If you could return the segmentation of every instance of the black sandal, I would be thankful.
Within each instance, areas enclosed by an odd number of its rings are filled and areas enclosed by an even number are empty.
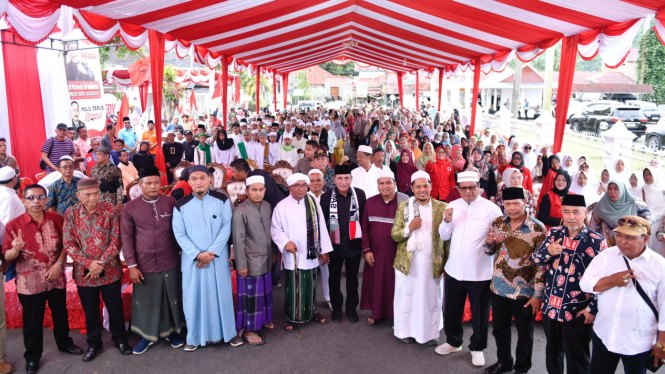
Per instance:
[[[315,311],[313,318],[314,321],[320,324],[324,325],[328,323],[329,322],[327,318],[321,315],[320,313],[316,312]]]
[[[370,325],[376,325],[379,321],[371,317],[368,317],[366,321],[367,324]]]
[[[242,337],[250,346],[259,346],[264,344],[264,340],[258,334],[254,333],[260,340],[259,342],[254,342],[250,341],[249,337],[245,336],[243,332]]]
[[[266,325],[268,324],[264,324],[262,327],[268,330],[273,330],[277,327],[276,326],[275,324],[271,322],[272,323],[272,327],[267,327]]]
[[[288,322],[286,323],[285,324],[285,328],[287,332],[295,332],[296,330],[296,325],[292,323]]]

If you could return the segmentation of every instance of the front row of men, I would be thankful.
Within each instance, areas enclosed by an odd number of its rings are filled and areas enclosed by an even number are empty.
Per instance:
[[[462,320],[467,296],[471,304],[473,333],[469,343],[473,365],[484,366],[491,304],[498,361],[484,370],[489,374],[530,371],[535,315],[542,309],[546,339],[546,364],[548,373],[563,373],[565,356],[567,373],[610,373],[622,359],[626,373],[644,373],[645,365],[665,359],[665,325],[660,324],[656,313],[665,306],[665,260],[647,248],[650,224],[637,216],[623,217],[616,229],[617,246],[607,249],[604,238],[583,225],[586,212],[584,196],[566,195],[562,201],[562,226],[547,231],[541,223],[527,214],[523,188],[505,188],[503,194],[507,215],[503,216],[495,205],[479,196],[478,173],[465,171],[457,176],[462,198],[448,204],[432,199],[429,174],[418,170],[411,178],[413,198],[396,192],[393,173],[385,169],[378,177],[379,195],[366,199],[363,190],[351,187],[351,173],[347,166],[335,167],[335,188],[319,196],[308,194],[309,177],[296,172],[286,180],[291,194],[273,208],[264,200],[266,180],[258,175],[246,178],[248,199],[233,211],[227,195],[210,189],[209,169],[193,165],[188,171],[192,193],[177,201],[159,193],[160,171],[153,166],[141,169],[139,182],[144,196],[126,203],[121,216],[114,205],[100,201],[99,183],[95,178],[78,181],[76,194],[81,203],[67,210],[64,217],[45,210],[47,193],[39,184],[26,187],[22,194],[26,213],[7,223],[3,244],[5,260],[17,259],[17,290],[23,309],[26,372],[37,373],[43,348],[42,323],[47,300],[52,313],[57,348],[72,355],[85,353],[68,336],[64,265],[67,253],[74,261],[73,277],[85,312],[88,348],[82,359],[91,362],[101,350],[100,294],[107,308],[112,340],[122,354],[142,354],[161,337],[188,351],[216,343],[263,345],[257,331],[274,329],[271,270],[273,241],[281,253],[285,276],[285,331],[294,332],[297,324],[312,320],[325,325],[328,321],[316,308],[317,268],[328,263],[333,322],[341,322],[343,306],[350,322],[358,322],[357,305],[372,312],[366,323],[373,325],[383,319],[394,319],[394,335],[404,342],[438,345],[441,327],[445,328],[446,342],[435,349],[442,356],[463,350]],[[122,306],[120,249],[125,257],[133,287],[131,330],[143,338],[132,350],[127,341]],[[235,314],[231,284],[228,239],[234,243],[238,290]],[[366,260],[362,296],[359,301],[357,276],[362,252]],[[340,288],[341,266],[347,267],[347,299],[345,305]],[[511,355],[511,323],[514,319],[518,334],[516,356]],[[185,342],[179,335],[188,321]]]

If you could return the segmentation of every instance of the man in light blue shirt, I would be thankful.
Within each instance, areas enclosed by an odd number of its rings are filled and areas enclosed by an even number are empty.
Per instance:
[[[123,140],[125,144],[125,148],[133,155],[135,150],[136,144],[139,139],[135,131],[131,126],[130,117],[123,117],[123,122],[124,128],[119,131],[117,138]]]

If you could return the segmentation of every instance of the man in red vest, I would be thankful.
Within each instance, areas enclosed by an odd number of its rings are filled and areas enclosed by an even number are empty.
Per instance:
[[[97,150],[100,145],[100,140],[97,138],[93,138],[90,142],[91,149],[85,155],[85,161],[86,175],[90,177],[90,172],[93,166],[97,165],[96,158],[96,154]]]

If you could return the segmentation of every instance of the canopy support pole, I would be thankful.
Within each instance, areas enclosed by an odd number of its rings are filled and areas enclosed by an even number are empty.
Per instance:
[[[222,78],[220,83],[222,87],[222,112],[223,121],[222,119],[223,126],[225,130],[227,129],[228,113],[228,55],[222,55]]]
[[[444,69],[443,67],[439,67],[438,69],[439,77],[439,88],[438,107],[437,111],[441,111],[441,106],[443,87],[443,81]]]
[[[277,72],[275,71],[273,71],[273,92],[274,104],[274,108],[275,112],[278,110],[277,105],[277,91],[276,78]]]
[[[289,74],[287,73],[283,73],[282,76],[283,92],[284,106],[284,110],[288,109],[287,108],[287,98],[288,82],[288,78]]]
[[[402,111],[404,108],[403,102],[404,104],[403,97],[403,78],[402,78],[404,73],[402,72],[397,72],[397,80],[399,93],[400,107]]]
[[[560,63],[560,69],[558,81],[557,96],[556,118],[554,140],[552,154],[555,154],[561,151],[570,99],[578,49],[578,45],[580,36],[578,35],[568,36],[563,38]]]
[[[256,69],[256,110],[257,116],[259,115],[260,105],[260,86],[261,68],[257,64]]]
[[[162,186],[168,185],[166,173],[165,159],[161,143],[162,138],[161,129],[163,88],[164,68],[165,39],[163,34],[150,29],[149,34],[150,63],[151,65],[151,76],[153,95],[153,100],[156,134],[158,146],[156,150],[155,164],[163,173],[161,179]]]
[[[416,78],[415,89],[415,93],[416,109],[415,107],[416,112],[419,112],[420,110],[419,97],[419,73],[417,69],[416,71]]]
[[[478,94],[479,88],[479,84],[481,69],[481,63],[480,58],[476,58],[474,72],[474,78],[472,95],[471,106],[472,104],[471,112],[471,116],[470,135],[474,135],[475,128],[477,109]]]

